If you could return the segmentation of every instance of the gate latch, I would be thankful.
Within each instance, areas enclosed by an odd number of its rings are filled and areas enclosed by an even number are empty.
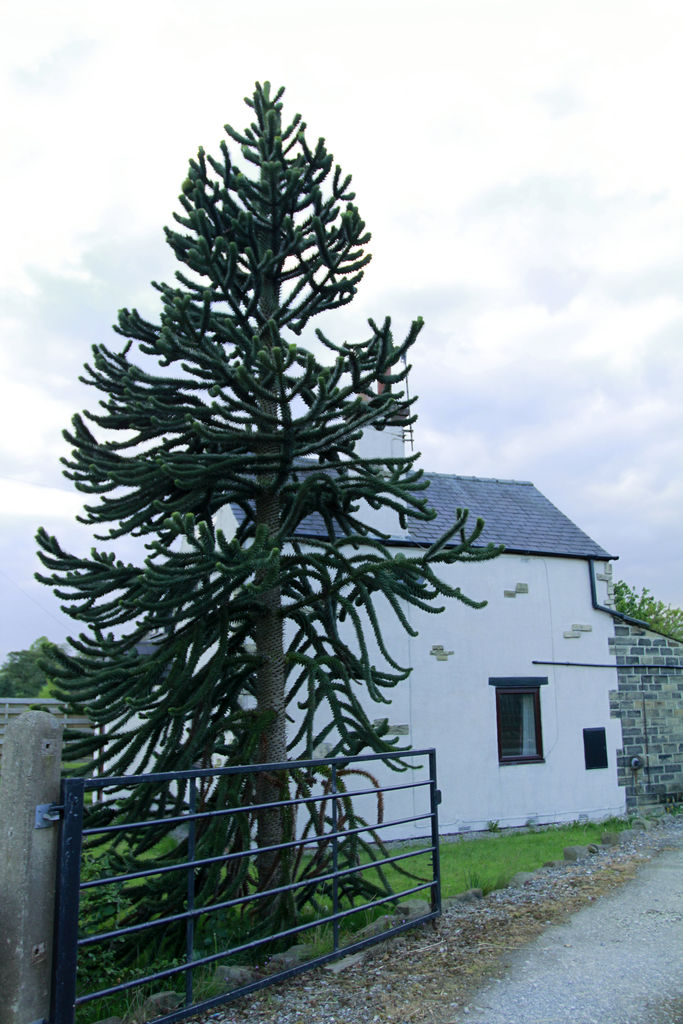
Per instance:
[[[35,809],[35,814],[34,829],[43,829],[51,827],[54,823],[60,821],[62,806],[52,803],[38,804]]]

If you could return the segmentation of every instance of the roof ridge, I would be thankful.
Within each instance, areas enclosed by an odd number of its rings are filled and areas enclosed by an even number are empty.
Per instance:
[[[424,475],[432,477],[438,476],[450,479],[503,484],[510,484],[535,487],[533,481],[490,477],[484,477],[449,473],[445,473],[428,470],[424,470]]]

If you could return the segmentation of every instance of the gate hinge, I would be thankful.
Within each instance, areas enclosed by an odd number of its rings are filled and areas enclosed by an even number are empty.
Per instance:
[[[435,802],[438,806],[441,803],[442,799],[442,794],[441,790],[437,789],[435,792]]]
[[[41,829],[48,828],[60,820],[63,806],[52,803],[38,804],[35,809],[35,814],[34,829]]]

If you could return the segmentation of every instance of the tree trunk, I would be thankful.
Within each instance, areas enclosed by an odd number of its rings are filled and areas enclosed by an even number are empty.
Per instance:
[[[254,639],[260,659],[256,683],[256,697],[259,719],[265,719],[258,745],[258,755],[260,763],[283,762],[287,760],[285,672],[284,641],[281,611],[281,590],[278,571],[278,582],[263,594],[261,611],[255,622]],[[259,848],[278,845],[290,837],[286,827],[289,810],[277,807],[257,811],[257,843]],[[275,851],[258,856],[258,889],[262,891],[289,883],[289,851]],[[259,494],[256,500],[256,525],[266,525],[270,537],[276,538],[280,527],[280,502],[267,477],[259,477]],[[286,799],[289,794],[287,772],[281,771],[276,773],[261,772],[256,776],[256,803],[263,804]],[[259,311],[266,322],[278,309],[279,285],[273,278],[265,277],[262,283]],[[290,894],[282,898],[267,901],[269,910],[292,920],[294,904]],[[270,423],[278,417],[275,397],[259,401],[260,411]],[[265,234],[259,240],[264,248],[272,242]],[[277,457],[279,450],[274,444],[266,454]]]
[[[257,756],[260,763],[283,762],[287,760],[284,639],[280,605],[281,601],[281,587],[277,583],[263,594],[261,612],[255,623],[254,638],[261,661],[256,674],[256,697],[259,720],[264,721],[259,739]],[[259,848],[278,845],[291,837],[286,827],[288,809],[276,807],[257,810],[257,842]],[[288,857],[279,850],[258,855],[258,887],[261,891],[287,884],[289,880]],[[286,771],[257,773],[255,787],[257,804],[265,804],[287,799],[289,792]],[[279,502],[277,496],[271,492],[258,499],[256,507],[257,522],[268,526],[270,534],[276,535],[279,525]],[[268,907],[284,910],[290,903],[289,899],[279,899]]]

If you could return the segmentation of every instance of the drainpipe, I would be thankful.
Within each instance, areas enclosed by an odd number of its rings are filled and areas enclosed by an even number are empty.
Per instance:
[[[619,611],[613,608],[600,604],[597,599],[597,592],[595,576],[595,560],[589,557],[588,562],[592,605],[594,609],[607,613],[629,624],[632,624],[642,628],[651,629],[647,623]]]

